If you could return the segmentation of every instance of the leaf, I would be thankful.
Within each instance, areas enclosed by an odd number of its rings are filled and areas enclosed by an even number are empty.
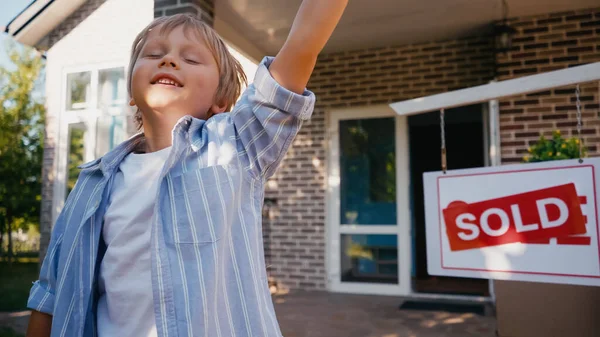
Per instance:
[[[557,130],[552,133],[552,137],[548,140],[542,134],[536,144],[530,147],[528,151],[530,155],[523,158],[523,162],[536,162],[554,160],[574,159],[579,158],[579,139],[575,138],[571,138],[567,139],[563,138],[559,130]],[[582,146],[582,157],[586,157],[587,153],[585,146]]]

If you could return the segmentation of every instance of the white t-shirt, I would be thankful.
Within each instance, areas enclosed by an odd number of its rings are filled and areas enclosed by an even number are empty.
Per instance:
[[[157,336],[154,314],[151,278],[151,225],[154,212],[155,197],[157,192],[159,175],[170,151],[171,146],[160,151],[144,154],[131,153],[122,162],[114,179],[110,196],[110,203],[104,217],[103,238],[107,245],[107,250],[101,263],[98,283],[100,294],[97,312],[97,327],[99,337],[112,337],[116,336],[131,337],[148,337]]]

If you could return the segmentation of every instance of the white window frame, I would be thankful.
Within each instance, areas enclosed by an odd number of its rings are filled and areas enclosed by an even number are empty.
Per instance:
[[[327,138],[329,150],[327,156],[328,168],[326,202],[326,259],[327,289],[333,292],[398,296],[403,296],[415,298],[459,300],[478,302],[493,302],[493,284],[490,280],[490,297],[480,296],[418,293],[413,290],[412,279],[412,237],[410,199],[410,160],[407,116],[398,115],[387,105],[332,110],[327,113]],[[340,225],[340,211],[339,136],[338,124],[342,120],[372,118],[395,117],[396,155],[397,225],[365,226]],[[340,234],[373,234],[395,234],[398,239],[398,276],[399,284],[395,285],[376,283],[350,282],[341,282],[340,259]],[[484,157],[486,164],[498,165],[500,154],[491,150],[499,147],[497,102],[489,102],[489,106],[482,106],[484,134]]]
[[[123,109],[114,109],[110,109],[108,114],[103,114],[102,110],[98,108],[98,90],[99,72],[106,69],[123,68],[125,79],[127,79],[127,61],[123,60],[76,66],[64,67],[61,73],[60,108],[58,116],[58,130],[57,132],[55,152],[56,167],[54,184],[53,188],[52,223],[55,223],[64,205],[66,197],[68,167],[69,145],[69,130],[72,125],[83,125],[86,130],[84,141],[84,162],[88,162],[94,160],[95,154],[97,130],[97,119],[102,116],[109,116],[122,115]],[[68,90],[68,75],[81,72],[91,72],[90,104],[88,109],[78,110],[68,110],[67,100]],[[124,106],[128,102],[124,102]],[[122,113],[117,113],[118,110]]]
[[[329,149],[327,158],[328,166],[326,209],[326,260],[327,286],[329,290],[335,292],[386,295],[407,295],[411,293],[411,217],[409,205],[409,162],[404,158],[408,158],[408,137],[406,117],[397,116],[392,109],[385,105],[362,108],[352,108],[328,111],[328,143]],[[340,205],[339,142],[339,121],[344,120],[372,118],[382,117],[393,117],[395,121],[396,181],[396,197],[397,217],[395,226],[387,225],[371,225],[367,226],[347,225],[341,225],[339,209]],[[355,282],[341,282],[340,259],[340,234],[392,234],[397,236],[398,258],[398,284],[390,284]]]

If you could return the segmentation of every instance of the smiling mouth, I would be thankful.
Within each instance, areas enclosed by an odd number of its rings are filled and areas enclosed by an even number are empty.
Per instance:
[[[165,78],[161,78],[153,82],[150,83],[153,85],[158,84],[177,87],[181,87],[183,86],[179,83],[171,79]]]

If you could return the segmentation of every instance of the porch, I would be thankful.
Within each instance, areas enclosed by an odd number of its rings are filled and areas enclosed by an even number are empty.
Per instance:
[[[334,337],[338,336],[353,337],[466,337],[470,336],[487,337],[495,336],[496,319],[489,315],[483,316],[471,313],[457,313],[429,311],[405,310],[398,310],[400,306],[406,298],[390,296],[360,295],[355,295],[326,292],[307,292],[300,291],[282,295],[278,295],[274,297],[276,312],[284,337]]]

